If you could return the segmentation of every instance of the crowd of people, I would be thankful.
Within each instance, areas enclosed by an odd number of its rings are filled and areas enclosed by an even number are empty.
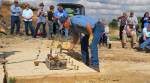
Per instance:
[[[100,20],[96,23],[91,17],[82,15],[76,15],[70,14],[70,17],[60,4],[59,4],[57,9],[52,5],[49,6],[49,11],[45,11],[44,8],[44,4],[42,3],[39,4],[39,7],[37,12],[37,16],[36,27],[33,26],[33,18],[34,14],[33,11],[28,3],[25,3],[24,6],[25,7],[22,11],[22,9],[19,5],[18,0],[14,0],[14,4],[11,5],[11,24],[10,33],[11,35],[16,34],[16,35],[20,34],[21,19],[23,18],[25,34],[28,36],[33,36],[31,37],[35,38],[38,36],[42,36],[40,37],[51,39],[55,35],[59,33],[62,35],[62,30],[65,34],[63,35],[68,38],[69,30],[72,31],[73,40],[72,41],[69,50],[72,50],[79,39],[80,39],[81,43],[81,48],[82,58],[84,63],[89,66],[89,65],[93,68],[97,70],[99,70],[98,49],[97,45],[104,39],[106,38],[106,43],[110,43],[109,36],[109,27],[105,20]],[[138,39],[139,43],[140,50],[150,50],[150,19],[149,12],[145,13],[141,20],[142,25],[141,26],[141,34],[140,36],[138,35],[139,31],[139,23],[137,18],[134,13],[135,12],[130,12],[129,16],[128,14],[124,12],[122,16],[118,17],[118,21],[120,22],[120,29],[119,36],[122,44],[122,48],[127,48],[127,44],[128,38],[131,38],[131,47],[136,49],[137,45],[137,41]],[[6,21],[2,15],[0,15],[2,28],[0,28],[0,32],[2,32],[5,34],[6,25]],[[89,47],[91,51],[91,58],[89,58],[89,54],[88,49]],[[47,32],[46,25],[48,25],[48,30]]]
[[[49,11],[46,11],[44,8],[44,3],[40,3],[39,6],[37,13],[37,15],[36,26],[33,25],[33,16],[35,16],[33,12],[33,11],[28,3],[24,3],[24,9],[19,5],[18,0],[14,0],[14,2],[11,6],[10,8],[11,12],[11,24],[10,33],[11,35],[15,34],[17,35],[21,33],[21,29],[20,31],[21,25],[21,21],[23,18],[25,34],[28,36],[32,36],[33,38],[37,38],[35,37],[40,36],[44,38],[48,37],[50,39],[55,35],[60,31],[58,30],[62,30],[63,28],[62,23],[61,25],[58,19],[60,19],[62,17],[66,17],[68,16],[66,11],[65,11],[61,5],[57,5],[58,7],[57,9],[52,5],[49,6]],[[3,20],[3,16],[1,14],[0,18],[2,19],[1,22],[2,23],[4,24],[1,24],[3,28],[1,28],[1,32],[5,32],[6,28],[6,21]],[[46,29],[46,25],[48,25],[48,30]],[[69,32],[66,30],[64,30],[65,33]]]
[[[68,30],[64,28],[63,27],[63,26],[60,22],[61,17],[67,17],[68,15],[61,5],[60,6],[59,4],[57,9],[52,5],[49,6],[49,11],[45,11],[44,8],[44,4],[42,3],[39,4],[39,7],[37,12],[37,16],[38,18],[36,22],[36,26],[34,28],[32,21],[33,23],[33,18],[34,14],[33,11],[28,3],[25,3],[24,5],[25,9],[24,7],[23,11],[18,2],[18,0],[14,0],[14,4],[11,5],[11,23],[10,34],[13,35],[15,31],[15,34],[19,34],[20,33],[21,19],[23,18],[25,30],[25,34],[28,36],[30,36],[30,35],[34,38],[38,37],[36,36],[41,36],[44,38],[48,37],[49,39],[53,37],[53,35],[56,35],[58,31],[63,29],[64,32],[65,32],[65,36],[68,37]],[[138,19],[137,18],[134,13],[135,12],[130,12],[129,16],[128,14],[124,12],[122,16],[118,17],[118,19],[120,23],[120,28],[119,35],[122,45],[123,49],[127,47],[127,42],[128,38],[131,38],[131,44],[132,48],[136,48],[137,44],[137,40],[139,39],[140,48],[144,49],[145,47],[148,48],[150,47],[149,45],[149,36],[150,38],[149,25],[150,21],[149,12],[145,12],[144,16],[141,19],[141,34],[142,32],[140,39],[139,36],[137,34],[139,31]],[[3,16],[2,15],[0,16],[1,20],[1,24],[3,28],[1,28],[1,32],[5,32],[6,27],[6,22]],[[46,23],[48,26],[48,32],[46,28],[46,27]],[[106,28],[108,26],[104,23],[103,23]],[[107,35],[108,33],[108,31],[106,29],[107,34],[104,35]],[[148,42],[146,45],[145,46],[145,42]],[[41,27],[42,25],[42,29]],[[29,31],[30,29],[30,33]],[[7,33],[3,33],[5,34]],[[105,36],[107,37],[109,36]]]
[[[23,11],[18,2],[18,0],[14,0],[14,2],[11,6],[11,23],[10,34],[13,35],[15,31],[15,34],[19,34],[20,32],[21,21],[23,17],[25,34],[28,36],[30,36],[30,35],[34,38],[38,37],[36,36],[41,36],[44,38],[48,37],[48,39],[54,38],[53,37],[53,35],[56,35],[59,31],[59,34],[63,30],[65,34],[64,34],[67,38],[69,33],[68,29],[63,28],[63,26],[60,21],[61,18],[64,17],[68,17],[68,15],[61,5],[58,5],[57,9],[52,5],[49,6],[49,11],[45,11],[43,3],[40,3],[39,6],[37,13],[37,18],[36,25],[34,28],[33,23],[33,18],[34,14],[33,11],[28,3],[25,3],[24,5],[25,9],[24,7]],[[150,20],[149,12],[145,12],[144,16],[141,19],[141,34],[140,36],[138,35],[139,31],[139,25],[138,20],[134,13],[135,12],[130,12],[129,16],[128,14],[124,12],[122,16],[118,17],[118,21],[120,22],[120,26],[119,35],[122,45],[122,48],[127,48],[127,44],[128,38],[131,38],[131,46],[132,48],[136,48],[137,46],[137,40],[138,40],[140,45],[139,45],[141,49],[150,48],[150,44],[149,46],[150,40],[149,41],[150,36],[150,32],[149,30],[150,24],[149,26]],[[6,22],[3,16],[1,14],[0,16],[1,20],[1,24],[3,28],[0,28],[1,33],[2,32],[5,32],[6,27]],[[106,36],[107,39],[105,40],[110,41],[108,35],[109,31],[108,24],[105,24],[104,20],[101,20],[101,21],[105,27],[106,34],[103,35]],[[46,25],[48,25],[48,30],[46,29]],[[105,39],[105,36],[104,38],[101,39]],[[72,14],[71,16],[73,16]],[[29,31],[30,29],[30,33]],[[3,33],[5,34],[7,33]]]
[[[122,16],[118,17],[118,19],[120,22],[120,30],[119,34],[122,45],[123,48],[127,48],[127,45],[126,45],[128,38],[131,38],[131,46],[132,48],[136,48],[137,47],[136,43],[137,45],[137,41],[139,41],[139,46],[141,49],[139,50],[143,50],[147,49],[147,51],[150,47],[150,39],[149,41],[150,35],[150,21],[149,12],[145,12],[144,16],[142,17],[140,21],[141,21],[142,25],[141,23],[141,29],[140,31],[139,26],[140,28],[138,20],[134,13],[135,12],[130,12],[129,16],[128,17],[127,13],[124,12]],[[141,34],[139,35],[138,33],[140,32]]]

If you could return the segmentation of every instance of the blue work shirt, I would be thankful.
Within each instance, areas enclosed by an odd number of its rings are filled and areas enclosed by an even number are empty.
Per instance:
[[[22,12],[22,11],[21,7],[17,6],[17,7],[13,4],[11,7],[11,16],[20,16]]]
[[[88,16],[78,15],[74,16],[70,18],[70,23],[72,27],[71,28],[73,31],[74,32],[82,33],[87,34],[89,34],[86,29],[86,28],[87,23],[90,23],[91,28],[94,29],[95,25],[95,23],[94,19]]]
[[[57,17],[67,17],[67,13],[64,9],[63,12],[59,12],[57,9],[54,13],[54,16]]]

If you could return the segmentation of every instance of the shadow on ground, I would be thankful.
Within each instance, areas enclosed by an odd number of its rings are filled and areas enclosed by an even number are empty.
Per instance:
[[[15,54],[17,52],[21,52],[19,51],[12,51],[10,52],[0,52],[0,58],[6,58],[10,56]]]
[[[70,56],[75,59],[79,61],[82,61],[82,57],[80,53],[78,52],[73,51],[69,52],[62,52],[68,55],[69,56]]]

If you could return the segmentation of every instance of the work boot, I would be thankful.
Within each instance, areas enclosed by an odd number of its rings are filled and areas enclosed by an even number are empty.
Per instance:
[[[99,65],[94,65],[96,66],[92,65],[89,67],[95,70],[95,71],[100,72],[100,70]]]
[[[113,48],[110,46],[112,46],[109,42],[108,47],[109,49]]]
[[[150,50],[147,46],[145,49],[146,53],[150,53]]]
[[[136,47],[136,43],[134,43],[132,47],[134,50]]]
[[[136,50],[141,52],[145,50],[141,48],[136,48],[138,49]]]
[[[122,43],[122,48],[127,48],[127,47],[126,43]]]

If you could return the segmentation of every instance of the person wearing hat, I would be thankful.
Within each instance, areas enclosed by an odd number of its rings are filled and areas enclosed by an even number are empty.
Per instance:
[[[99,63],[98,52],[98,48],[97,46],[101,37],[102,37],[102,33],[104,32],[104,26],[101,25],[103,24],[99,24],[95,23],[95,22],[92,17],[80,15],[75,15],[77,16],[73,16],[69,18],[70,17],[60,19],[60,21],[64,26],[66,29],[70,29],[73,34],[73,40],[72,40],[70,48],[67,50],[73,50],[73,49],[77,43],[79,39],[79,38],[82,34],[81,43],[81,47],[82,59],[85,64],[98,71],[100,71],[99,68]],[[88,47],[90,48],[91,53],[91,57],[89,60],[89,56]]]
[[[54,8],[56,8],[52,5],[50,5],[49,10],[47,13],[48,19],[48,24],[49,28],[48,39],[52,38],[53,30],[54,30],[53,26],[54,22],[53,24],[54,20]]]
[[[134,12],[130,12],[130,14],[128,18],[127,19],[127,24],[124,28],[122,32],[122,47],[125,48],[127,47],[126,42],[127,44],[127,37],[131,37],[131,40],[132,44],[131,42],[132,48],[136,48],[136,44],[137,36],[136,34],[138,22],[137,18],[134,14]]]
[[[15,26],[16,24],[16,34],[20,33],[20,25],[21,21],[20,18],[22,11],[22,10],[18,3],[18,0],[14,0],[14,4],[11,5],[11,32],[9,33],[13,34],[14,32]]]
[[[42,28],[42,32],[39,33],[41,34],[43,38],[46,38],[47,34],[46,29],[46,11],[44,9],[44,4],[42,3],[39,4],[39,9],[37,13],[38,18],[37,21],[37,25],[35,31],[35,36],[34,34],[35,39],[38,33],[38,29],[39,31],[41,24],[43,27]]]
[[[57,7],[58,7],[56,11],[54,13],[54,17],[55,23],[54,24],[55,32],[53,33],[56,33],[56,27],[57,29],[56,25],[58,24],[60,32],[61,30],[62,32],[63,27],[59,21],[58,19],[60,19],[62,17],[67,17],[69,15],[67,13],[63,8],[61,4],[58,4]],[[67,30],[65,30],[66,35],[67,34]]]
[[[23,11],[22,15],[24,19],[25,31],[27,36],[29,36],[28,28],[30,28],[31,34],[33,37],[34,35],[34,29],[32,23],[33,12],[30,8],[30,5],[27,3],[25,3],[25,9]]]

